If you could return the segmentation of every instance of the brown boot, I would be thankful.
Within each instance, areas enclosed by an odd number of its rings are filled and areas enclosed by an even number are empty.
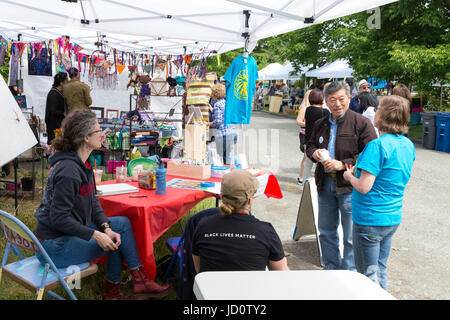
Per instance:
[[[119,284],[115,284],[110,282],[106,280],[105,286],[105,290],[102,299],[105,300],[133,300],[135,299],[126,296],[121,293]]]
[[[171,288],[170,284],[165,285],[161,286],[152,280],[150,278],[146,273],[142,266],[135,270],[130,270],[133,280],[133,292],[136,298],[151,298],[149,297],[157,298],[161,298],[167,296]]]

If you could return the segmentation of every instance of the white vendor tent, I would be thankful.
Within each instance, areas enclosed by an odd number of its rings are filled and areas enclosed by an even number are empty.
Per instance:
[[[266,73],[266,77],[270,78],[270,80],[297,80],[301,78],[302,74],[304,74],[313,66],[303,67],[302,67],[300,72],[296,73],[294,72],[294,68],[290,62],[288,64],[267,74]]]
[[[259,71],[258,72],[258,80],[277,80],[272,78],[271,79],[270,75],[277,70],[282,68],[283,66],[279,63],[271,63],[264,68]]]
[[[69,36],[71,42],[80,45],[89,53],[96,49],[99,43],[107,47],[129,52],[164,55],[201,54],[215,54],[247,46],[250,52],[255,47],[258,40],[307,27],[314,24],[374,8],[396,1],[396,0],[260,0],[189,0],[151,0],[38,0],[0,0],[0,35],[8,41],[17,41],[19,35],[22,42],[35,42]],[[50,89],[51,83],[50,77],[41,77],[42,81],[35,75],[36,83],[28,82],[24,84],[24,93],[35,108],[36,113],[42,117],[45,106],[46,91]],[[124,90],[109,89],[104,92],[98,92],[99,96],[94,98],[94,106],[110,106],[120,110],[127,110],[128,93]],[[125,75],[119,82],[121,87],[126,80]],[[0,118],[6,116],[2,110]]]
[[[348,65],[348,61],[339,59],[331,63],[328,63],[321,67],[310,71],[306,72],[306,77],[327,78],[348,78],[353,77],[352,74],[354,70]]]
[[[71,35],[71,41],[87,48],[97,41],[97,32],[101,32],[112,47],[125,50],[163,54],[179,54],[197,52],[223,52],[238,48],[244,47],[244,36],[248,35],[250,45],[255,44],[257,40],[277,35],[309,26],[314,23],[318,23],[374,8],[397,0],[284,0],[280,1],[270,0],[189,0],[154,0],[150,1],[140,0],[63,0],[0,0],[0,20],[5,22],[0,28],[0,34],[7,34],[12,31],[35,40],[54,39],[62,35]],[[247,17],[248,26],[244,25]]]
[[[1,110],[0,125],[0,133],[2,149],[0,153],[0,167],[12,160],[18,155],[24,152],[36,144],[37,141],[24,115],[20,109],[16,101],[13,97],[7,85],[0,75],[0,97],[2,112]]]

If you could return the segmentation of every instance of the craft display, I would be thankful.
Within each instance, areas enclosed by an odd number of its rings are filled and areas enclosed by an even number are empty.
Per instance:
[[[42,47],[41,45],[36,44],[34,45],[38,47],[33,50],[29,50],[28,55],[28,75],[45,76],[52,76],[52,57],[51,50]]]

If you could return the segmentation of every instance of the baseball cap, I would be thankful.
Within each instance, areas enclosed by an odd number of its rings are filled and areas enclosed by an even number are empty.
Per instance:
[[[229,173],[225,174],[222,179],[221,186],[221,197],[233,201],[243,202],[253,197],[257,190],[259,185],[258,181],[246,170],[234,170]]]
[[[358,88],[362,86],[363,85],[371,85],[366,81],[368,80],[363,79],[359,81]]]

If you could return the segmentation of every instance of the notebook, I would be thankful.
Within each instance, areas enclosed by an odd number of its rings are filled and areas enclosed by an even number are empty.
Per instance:
[[[96,186],[97,190],[96,194],[99,196],[117,195],[119,194],[134,193],[139,192],[139,188],[130,185],[125,183],[117,183],[119,184],[114,184],[102,185]]]

